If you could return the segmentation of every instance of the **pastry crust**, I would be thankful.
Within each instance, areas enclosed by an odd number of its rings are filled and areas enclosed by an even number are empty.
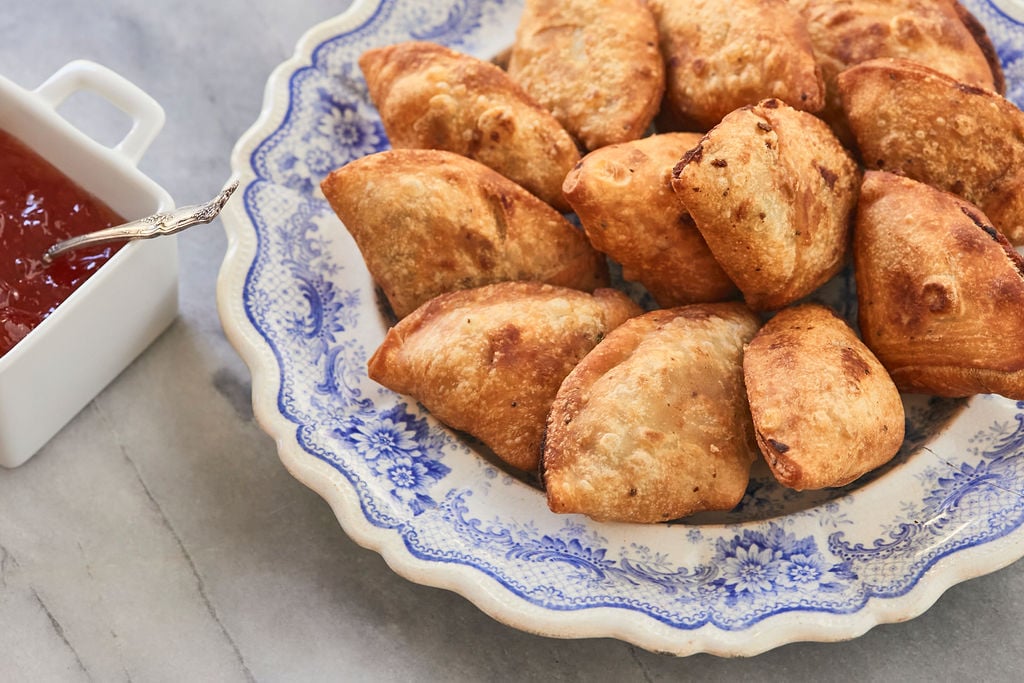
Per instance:
[[[845,144],[854,144],[853,137],[846,124],[836,83],[837,74],[850,66],[873,59],[887,57],[908,59],[921,63],[970,85],[1002,92],[1006,88],[1000,65],[983,27],[959,4],[950,0],[790,0],[794,7],[805,18],[817,61],[821,68],[826,88],[826,105],[820,116],[832,125]]]
[[[854,244],[860,327],[865,343],[875,352],[901,390],[954,397],[993,392],[1024,401],[1024,261],[978,208],[950,194],[910,179],[881,172],[867,172],[862,187]]]
[[[838,272],[844,264],[859,182],[859,169],[825,123],[809,114],[795,110],[774,99],[732,112],[683,158],[674,171],[673,188],[695,221],[715,257],[754,310],[776,310],[812,292]]]
[[[989,65],[993,80],[993,89],[1000,95],[1006,95],[1006,82],[1000,58],[994,44],[988,34],[985,28],[977,18],[958,1],[954,1],[953,6],[964,25],[972,35]]]
[[[729,510],[743,497],[756,451],[742,377],[742,351],[758,329],[759,319],[740,303],[695,305],[654,311],[625,322],[596,347],[565,379],[551,408],[541,467],[551,510],[561,513],[583,513],[597,520],[648,523],[666,521],[704,510]]]
[[[661,118],[674,129],[707,131],[731,111],[767,98],[778,98],[801,110],[815,112],[824,106],[824,86],[804,21],[785,0],[736,0],[726,3],[709,0],[650,0],[649,4],[657,22],[662,53],[667,65],[667,83]]]
[[[880,59],[862,63],[841,73],[837,80],[847,119],[854,134],[866,167],[900,174],[954,193],[979,207],[1014,244],[1024,244],[1024,114],[1012,103],[996,93],[960,82],[922,65],[904,60]]]
[[[518,28],[508,68],[510,76],[552,113],[589,150],[642,137],[659,107],[665,87],[664,65],[658,47],[657,26],[643,0],[564,0],[560,2],[545,0],[527,0]]]
[[[592,248],[584,235],[555,210],[519,186],[478,162],[447,151],[402,149],[383,152],[358,159],[331,173],[321,184],[325,196],[358,245],[368,269],[382,289],[399,319],[440,293],[508,280],[535,280],[589,291],[608,284],[607,265],[603,256]]]
[[[743,359],[744,379],[758,445],[777,481],[798,491],[843,486],[893,459],[901,446],[904,435],[904,409],[898,390],[880,362],[846,323],[825,306],[808,304],[783,310],[766,323],[749,344]]]
[[[529,282],[507,282],[442,295],[426,303],[389,330],[383,342],[368,363],[368,377],[395,391],[415,397],[440,421],[478,437],[510,466],[536,472],[547,413],[565,375],[609,332],[641,309],[618,290],[599,289],[592,295],[574,290]]]
[[[558,121],[497,66],[433,43],[423,42],[405,42],[366,51],[359,60],[370,95],[380,113],[383,126],[393,147],[447,150],[476,160],[519,184],[559,210],[569,211],[561,192],[562,180],[580,158],[575,142]]]
[[[624,278],[642,283],[662,307],[725,300],[739,294],[735,286],[715,259],[693,221],[671,189],[672,168],[684,153],[699,144],[703,136],[696,133],[666,133],[603,148],[587,155],[567,177],[563,186],[564,194],[579,218],[592,244],[622,265]]]

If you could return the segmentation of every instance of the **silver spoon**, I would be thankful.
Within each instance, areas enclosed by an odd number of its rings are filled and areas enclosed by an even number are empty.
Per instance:
[[[194,225],[208,223],[215,219],[238,186],[238,180],[232,177],[216,197],[204,204],[186,206],[155,214],[134,221],[63,240],[49,247],[42,257],[43,263],[50,264],[59,256],[76,249],[114,242],[132,241],[138,239],[149,239],[161,236],[174,234]]]

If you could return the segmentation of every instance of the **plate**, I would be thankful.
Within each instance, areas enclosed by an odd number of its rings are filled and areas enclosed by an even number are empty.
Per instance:
[[[792,641],[852,639],[878,623],[906,620],[923,612],[952,584],[1008,565],[1024,553],[1024,403],[984,395],[965,402],[908,398],[908,440],[891,466],[852,487],[815,494],[794,494],[774,485],[764,471],[757,473],[737,511],[655,526],[603,523],[549,513],[542,493],[478,456],[476,444],[442,426],[415,403],[366,379],[365,364],[389,325],[357,249],[319,192],[319,180],[351,159],[386,148],[387,141],[355,61],[364,48],[410,39],[432,40],[487,59],[511,42],[522,4],[508,0],[358,0],[348,13],[312,28],[300,41],[295,55],[271,74],[260,119],[238,142],[231,159],[243,190],[223,215],[230,242],[218,284],[218,304],[226,334],[252,370],[254,411],[262,427],[275,439],[282,461],[292,474],[327,500],[349,536],[380,553],[395,571],[413,581],[456,591],[502,622],[527,631],[558,637],[615,637],[654,651],[685,655],[703,651],[724,655],[752,655]],[[964,2],[987,27],[1005,63],[1012,99],[1024,101],[1024,26],[1001,4],[976,0]],[[835,280],[826,298],[840,308],[849,301],[849,276]]]

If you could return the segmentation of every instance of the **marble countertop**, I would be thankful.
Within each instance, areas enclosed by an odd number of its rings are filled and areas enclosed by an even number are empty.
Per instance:
[[[0,680],[290,680],[729,680],[755,676],[762,680],[872,680],[1017,679],[1024,652],[1018,629],[1024,621],[1024,562],[951,588],[925,615],[906,623],[879,626],[851,642],[793,644],[750,659],[720,659],[706,654],[677,660],[612,640],[563,641],[525,634],[495,622],[459,595],[410,583],[391,572],[381,558],[346,538],[326,503],[287,474],[251,413],[249,372],[223,335],[215,306],[215,279],[227,244],[219,221],[181,235],[181,314],[172,327],[25,466],[0,472]],[[82,57],[104,63],[139,85],[165,106],[168,123],[139,166],[183,204],[208,199],[229,175],[230,148],[260,113],[266,76],[289,55],[304,29],[345,9],[347,0],[287,3],[270,0],[68,2],[64,0],[10,0],[0,15],[0,62],[5,77],[32,89],[66,62]],[[69,113],[117,140],[117,122],[94,102],[69,103]]]

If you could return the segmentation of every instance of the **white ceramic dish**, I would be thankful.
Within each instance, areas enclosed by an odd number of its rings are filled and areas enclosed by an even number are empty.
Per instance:
[[[0,466],[15,467],[26,461],[162,332],[177,314],[177,246],[173,238],[127,244],[25,338],[0,359]],[[159,104],[136,86],[110,70],[92,62],[78,61],[67,64],[33,92],[0,77],[0,127],[21,140],[69,177],[129,220],[174,207],[169,194],[135,167],[163,124],[165,115]],[[107,148],[73,126],[56,111],[75,91],[90,90],[125,112],[132,120],[132,128],[117,145]]]
[[[1008,565],[1024,553],[1024,403],[980,396],[966,405],[920,398],[909,401],[908,441],[894,463],[856,486],[817,494],[795,494],[776,487],[763,472],[754,478],[743,504],[733,513],[656,526],[595,523],[583,517],[550,514],[540,492],[503,473],[473,453],[474,445],[441,426],[412,401],[383,389],[365,377],[365,360],[379,344],[388,325],[357,249],[315,188],[330,169],[387,145],[355,60],[368,47],[414,38],[438,41],[486,59],[511,42],[521,4],[507,0],[425,1],[362,0],[344,15],[315,27],[301,40],[294,57],[277,69],[268,82],[263,114],[234,150],[233,165],[244,193],[224,214],[230,242],[219,281],[218,302],[226,332],[253,372],[253,404],[260,423],[275,439],[286,468],[330,502],[344,528],[357,542],[380,551],[392,568],[412,580],[457,591],[499,620],[528,631],[559,637],[617,637],[658,652],[748,655],[797,640],[840,640],[856,636],[878,623],[905,620],[923,612],[949,585]],[[966,3],[988,27],[1005,59],[1017,59],[1024,44],[1024,28],[991,2],[976,0]],[[840,310],[849,305],[849,281],[839,277],[828,296]],[[1007,64],[1012,96],[1021,99],[1021,61]]]

